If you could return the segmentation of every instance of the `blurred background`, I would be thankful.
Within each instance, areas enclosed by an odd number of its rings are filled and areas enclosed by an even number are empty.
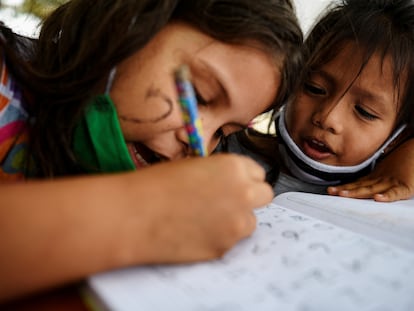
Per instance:
[[[39,24],[44,17],[45,17],[57,6],[67,2],[67,0],[0,0],[0,20],[10,27],[16,32],[27,36],[34,37],[38,36]]]
[[[38,28],[39,22],[53,10],[57,6],[69,1],[67,0],[0,0],[0,19],[19,33],[31,36],[36,36],[38,33]],[[298,16],[305,33],[311,26],[317,15],[325,8],[327,4],[334,0],[293,0],[296,6]]]

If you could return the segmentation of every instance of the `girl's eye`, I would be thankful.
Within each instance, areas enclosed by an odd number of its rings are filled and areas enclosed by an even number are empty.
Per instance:
[[[374,115],[368,112],[359,105],[355,105],[355,108],[358,114],[363,118],[370,121],[377,119],[377,116]]]
[[[304,87],[305,92],[309,93],[309,94],[321,96],[322,94],[322,96],[327,94],[326,90],[320,87],[310,83],[306,83],[305,82]]]

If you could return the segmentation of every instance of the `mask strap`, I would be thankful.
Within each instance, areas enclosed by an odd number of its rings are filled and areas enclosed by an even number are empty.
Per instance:
[[[406,127],[408,125],[404,124],[403,124],[394,131],[394,132],[381,147],[379,150],[380,152],[380,154],[382,154],[384,153],[386,148],[399,136]]]

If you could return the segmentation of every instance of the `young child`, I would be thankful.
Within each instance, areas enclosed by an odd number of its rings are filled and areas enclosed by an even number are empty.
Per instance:
[[[273,193],[265,181],[263,169],[250,159],[235,155],[216,155],[205,158],[180,159],[189,157],[190,153],[172,73],[181,64],[189,65],[197,95],[207,151],[212,151],[222,136],[245,127],[252,118],[270,108],[279,91],[286,92],[280,82],[286,55],[300,59],[298,51],[303,39],[290,0],[241,0],[232,2],[205,0],[140,0],[103,0],[95,1],[73,0],[57,9],[44,23],[39,39],[31,41],[20,38],[6,28],[1,29],[1,74],[0,156],[1,160],[0,215],[0,301],[79,280],[93,273],[131,265],[196,261],[219,257],[239,240],[251,234],[255,227],[253,209],[270,201]],[[88,173],[94,176],[65,177]]]
[[[299,191],[336,194],[354,197],[373,197],[377,200],[388,201],[405,198],[414,195],[414,145],[411,139],[395,151],[389,159],[381,157],[397,146],[402,140],[413,136],[414,122],[414,92],[412,88],[414,76],[413,62],[414,38],[414,3],[406,0],[388,1],[369,0],[365,1],[345,0],[330,7],[326,14],[317,22],[307,38],[304,49],[305,64],[297,91],[292,99],[288,99],[276,118],[277,148],[273,153],[278,155],[277,177],[273,177],[275,194],[291,191]],[[353,184],[338,187],[332,186],[354,181],[370,172],[378,160],[383,160],[379,171]]]

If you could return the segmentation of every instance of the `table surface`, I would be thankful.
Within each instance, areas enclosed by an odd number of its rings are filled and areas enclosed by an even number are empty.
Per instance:
[[[11,311],[57,311],[55,310],[64,311],[91,311],[84,302],[79,291],[81,284],[74,284],[66,287],[35,295],[16,300],[2,305],[0,303],[0,310]]]

